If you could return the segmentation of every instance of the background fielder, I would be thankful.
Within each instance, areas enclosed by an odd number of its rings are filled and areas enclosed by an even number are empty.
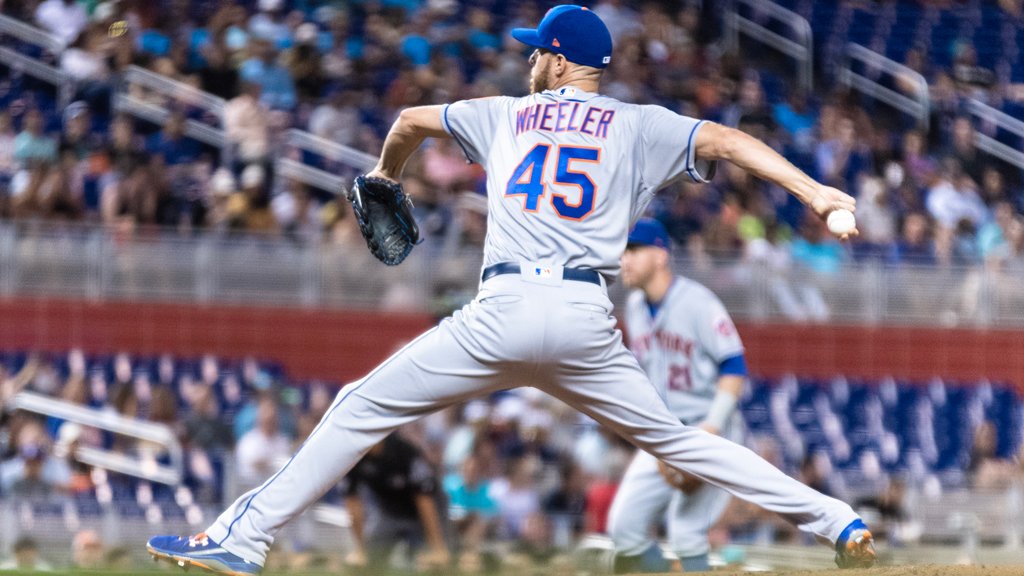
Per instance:
[[[740,441],[743,429],[735,407],[747,374],[742,342],[723,304],[711,291],[695,281],[672,274],[669,236],[663,225],[655,219],[640,218],[630,235],[622,259],[622,282],[628,287],[637,289],[628,296],[624,319],[631,350],[664,398],[671,412],[684,423],[696,426],[734,441]],[[638,451],[624,475],[610,512],[609,529],[617,550],[616,571],[621,573],[641,571],[662,572],[669,568],[652,533],[652,527],[663,518],[667,521],[669,543],[687,572],[708,570],[707,528],[720,516],[729,502],[729,493],[691,477],[680,476],[662,465],[647,452]]]
[[[749,450],[676,420],[620,338],[605,285],[617,276],[629,229],[659,189],[682,177],[707,181],[696,160],[728,160],[791,191],[823,217],[834,209],[855,207],[852,197],[814,181],[761,142],[736,130],[676,114],[662,107],[630,104],[599,94],[601,74],[612,58],[611,33],[595,13],[577,6],[563,5],[550,10],[536,29],[515,29],[512,36],[537,49],[531,58],[531,96],[486,98],[403,110],[387,137],[376,169],[366,176],[398,182],[408,160],[427,137],[454,137],[471,161],[484,165],[487,175],[488,221],[481,289],[475,300],[411,342],[363,378],[343,388],[319,424],[288,463],[261,486],[235,500],[204,533],[191,538],[156,536],[148,542],[149,551],[159,557],[228,574],[259,573],[278,531],[330,488],[373,446],[393,430],[441,408],[507,387],[509,378],[530,378],[537,388],[573,406],[664,461],[783,516],[807,532],[835,545],[838,564],[872,565],[875,557],[870,532],[848,505],[797,482]]]

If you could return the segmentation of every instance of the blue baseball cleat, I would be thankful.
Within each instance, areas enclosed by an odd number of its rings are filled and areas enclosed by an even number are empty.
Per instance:
[[[192,537],[157,536],[150,539],[146,546],[149,553],[157,560],[163,559],[168,560],[187,570],[193,566],[218,574],[233,576],[247,576],[260,574],[262,567],[255,563],[247,561],[227,551],[202,533]]]
[[[862,520],[858,519],[852,522],[844,529],[835,545],[836,550],[835,563],[840,568],[864,568],[873,566],[877,560],[872,534]]]

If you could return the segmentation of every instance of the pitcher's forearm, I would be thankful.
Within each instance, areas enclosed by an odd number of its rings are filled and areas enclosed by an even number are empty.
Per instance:
[[[449,137],[442,124],[441,115],[442,106],[422,106],[403,110],[391,128],[384,142],[380,159],[371,175],[380,176],[399,181],[407,161],[427,137]]]
[[[741,131],[713,123],[703,124],[696,135],[695,144],[697,157],[704,160],[725,160],[734,164],[757,177],[781,186],[795,196],[805,204],[809,204],[815,196],[820,186],[817,182],[763,142]]]

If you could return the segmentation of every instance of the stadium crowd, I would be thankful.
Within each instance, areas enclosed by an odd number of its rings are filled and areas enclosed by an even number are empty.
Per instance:
[[[41,54],[77,81],[73,105],[57,111],[53,92],[13,73],[0,78],[0,217],[7,219],[103,223],[127,233],[154,225],[179,234],[259,232],[305,242],[360,243],[347,206],[327,192],[276,176],[273,159],[286,154],[343,174],[354,170],[288,149],[281,136],[292,127],[376,155],[390,122],[402,107],[526,91],[527,56],[506,30],[538,21],[546,5],[536,2],[405,0],[342,3],[280,0],[250,2],[22,1],[3,2],[3,12],[57,34],[65,49]],[[933,103],[932,129],[925,133],[901,115],[888,115],[824,81],[807,94],[721,50],[721,2],[646,2],[635,8],[620,0],[600,0],[590,4],[611,26],[617,49],[605,81],[606,94],[634,102],[663,104],[682,113],[737,126],[767,140],[812,175],[857,195],[860,239],[840,246],[789,197],[726,165],[709,186],[675,184],[649,208],[691,257],[725,253],[780,266],[798,265],[827,276],[849,259],[934,265],[965,264],[1024,271],[1024,188],[1018,172],[978,151],[962,102],[966,96],[1009,101],[1024,91],[963,57],[947,68],[908,55],[908,63],[928,77]],[[69,495],[83,506],[125,501],[125,512],[174,509],[194,521],[203,505],[222,503],[232,490],[258,483],[306,437],[330,403],[334,390],[325,384],[298,385],[249,359],[227,371],[211,357],[184,368],[172,358],[153,359],[148,368],[123,355],[96,369],[77,351],[64,358],[32,356],[19,363],[0,363],[0,401],[25,388],[85,406],[172,425],[186,448],[186,495],[82,466],[66,457],[78,445],[92,445],[160,462],[160,450],[63,422],[10,414],[0,430],[0,496]],[[485,566],[494,542],[503,543],[524,561],[550,561],[583,533],[599,532],[630,449],[566,408],[527,390],[448,410],[405,431],[431,463],[464,549],[458,560],[468,569]],[[413,194],[428,250],[482,245],[486,222],[482,172],[449,141],[434,141],[409,164],[405,186]],[[120,74],[133,63],[226,99],[223,127],[230,144],[226,153],[185,136],[188,121],[217,122],[187,100],[158,102],[172,111],[160,126],[116,112],[111,100]],[[797,538],[787,526],[738,503],[714,532],[717,543]],[[1022,472],[993,449],[983,422],[968,470],[979,485],[1000,487]],[[834,491],[834,479],[812,455],[785,459],[777,442],[765,437],[757,450],[819,489]],[[102,561],[97,534],[83,531],[75,539],[75,562],[85,566],[126,561],[116,547]],[[890,518],[901,519],[902,484],[894,480],[865,501]],[[38,552],[30,538],[15,546],[20,562]],[[969,54],[970,44],[962,42],[948,49]]]
[[[499,94],[524,94],[528,75],[524,49],[507,34],[508,28],[538,20],[544,7],[539,1],[522,3],[395,0],[344,5],[306,1],[148,3],[127,1],[87,2],[48,0],[4,3],[4,11],[57,34],[67,48],[49,57],[76,81],[75,103],[58,112],[42,91],[8,79],[0,101],[0,214],[7,218],[102,222],[127,229],[155,225],[191,234],[201,230],[266,232],[312,241],[347,241],[353,230],[347,207],[328,192],[275,176],[272,159],[286,154],[347,176],[354,170],[289,148],[280,139],[285,129],[295,127],[375,155],[391,120],[402,107]],[[1019,172],[978,150],[963,102],[967,96],[1005,103],[1024,94],[1010,79],[978,65],[968,38],[950,44],[950,66],[924,61],[919,50],[908,51],[907,64],[927,76],[932,94],[932,129],[925,133],[907,118],[862,101],[826,80],[836,72],[822,63],[820,89],[809,94],[721,48],[721,2],[646,2],[635,8],[617,0],[601,0],[592,7],[611,24],[616,41],[615,64],[606,73],[605,93],[625,100],[666,105],[682,113],[738,126],[768,141],[812,175],[859,197],[861,237],[847,247],[834,242],[790,197],[726,166],[709,186],[676,184],[649,209],[691,255],[726,254],[793,263],[826,274],[848,259],[901,263],[989,265],[1014,269],[1024,268],[1024,190]],[[482,171],[448,141],[431,142],[405,172],[428,242],[441,250],[480,242],[485,214]],[[222,126],[230,143],[227,154],[185,136],[187,121],[218,122],[187,99],[158,101],[171,111],[161,126],[113,112],[110,99],[121,72],[133,63],[226,99]],[[875,10],[870,3],[846,2],[851,9]]]
[[[164,447],[55,418],[43,418],[24,412],[0,412],[0,504],[26,521],[23,546],[31,548],[33,516],[56,515],[64,529],[77,525],[72,560],[84,553],[93,566],[132,562],[133,553],[118,546],[103,548],[89,522],[108,511],[156,525],[175,519],[200,530],[225,501],[260,483],[288,459],[330,406],[335,388],[322,382],[293,382],[277,367],[250,358],[239,361],[119,355],[88,357],[76,349],[67,354],[7,354],[0,357],[0,403],[7,404],[16,392],[34,392],[97,410],[170,426],[184,449],[184,482],[175,488],[82,464],[74,455],[84,447],[108,450],[143,462],[143,470],[168,460]],[[325,499],[353,510],[351,499],[369,497],[367,506],[389,520],[376,526],[419,525],[413,497],[421,494],[435,502],[448,532],[454,559],[468,572],[504,565],[560,564],[583,535],[604,533],[610,504],[633,449],[565,405],[529,387],[447,409],[400,430],[402,450],[390,445],[375,466],[358,468]],[[930,388],[926,395],[943,394],[934,415],[913,417],[900,411],[895,389],[882,384],[851,390],[845,383],[830,387],[829,396],[845,394],[852,412],[837,408],[846,425],[828,424],[838,416],[826,410],[818,430],[840,429],[866,417],[865,437],[882,443],[858,446],[841,437],[823,443],[795,419],[815,389],[780,382],[773,386],[753,382],[742,404],[749,426],[749,445],[781,468],[819,490],[854,501],[861,510],[876,510],[878,530],[896,543],[913,537],[904,496],[907,489],[938,499],[943,491],[967,486],[986,491],[1004,490],[1024,480],[1020,459],[1019,398],[1007,390],[978,386],[978,393]],[[711,533],[716,548],[736,543],[804,542],[794,529],[769,513],[737,500]],[[341,541],[324,550],[325,542],[300,531],[281,538],[275,562],[343,562]],[[82,521],[69,524],[67,504]],[[921,415],[921,407],[911,403],[905,408]],[[86,554],[84,542],[102,549]]]

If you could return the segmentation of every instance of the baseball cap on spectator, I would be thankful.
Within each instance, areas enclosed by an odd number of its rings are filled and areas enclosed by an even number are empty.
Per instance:
[[[305,22],[296,28],[295,38],[297,43],[302,44],[312,44],[317,41],[319,34],[316,24],[309,22]]]
[[[216,196],[225,196],[229,195],[235,191],[235,178],[227,168],[220,168],[211,176],[210,186],[211,192]]]
[[[87,103],[83,101],[74,101],[65,108],[64,115],[64,122],[80,117],[89,112],[89,108]]]
[[[244,168],[240,176],[241,186],[244,188],[249,188],[261,186],[264,182],[265,175],[263,167],[257,164],[250,164]]]
[[[283,0],[258,0],[258,10],[262,12],[275,12],[279,10],[283,7]]]
[[[611,62],[612,48],[612,39],[607,27],[597,14],[584,7],[573,5],[560,5],[549,10],[539,24],[536,29],[522,28],[515,28],[510,32],[513,37],[526,45],[551,51],[560,54],[573,63],[596,68],[605,68]]]
[[[105,2],[100,2],[94,9],[91,18],[94,22],[105,22],[116,15],[117,8],[114,1],[107,1]]]
[[[154,30],[146,30],[141,33],[137,40],[137,48],[142,52],[150,54],[154,56],[165,56],[169,54],[171,47],[171,39],[161,32]]]
[[[636,223],[627,240],[627,247],[652,246],[668,250],[670,250],[670,240],[666,229],[660,221],[652,218],[641,218]]]

